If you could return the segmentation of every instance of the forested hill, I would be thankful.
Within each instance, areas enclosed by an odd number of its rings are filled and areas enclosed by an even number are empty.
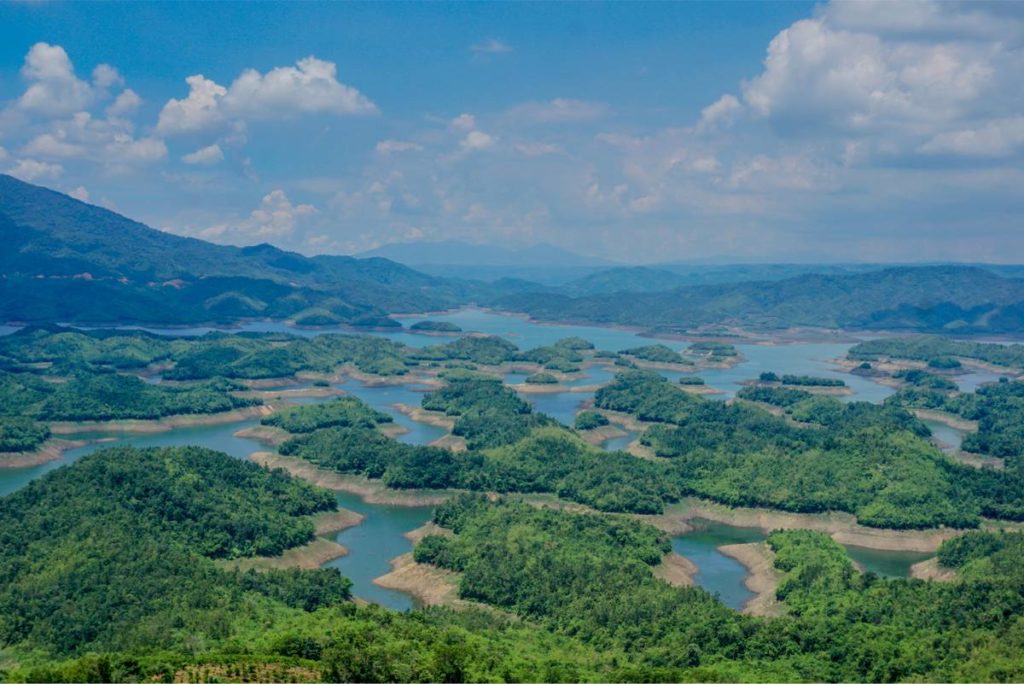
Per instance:
[[[1005,278],[981,267],[953,266],[902,267],[849,275],[808,274],[773,282],[764,281],[683,287],[661,292],[621,293],[574,297],[547,292],[510,295],[497,300],[500,308],[523,312],[540,319],[626,324],[666,330],[691,330],[711,326],[737,326],[754,329],[775,329],[803,326],[838,328],[970,333],[1024,332],[1024,279]]]
[[[0,320],[186,323],[235,320],[246,317],[292,318],[311,323],[381,324],[385,313],[420,311],[442,308],[465,300],[474,285],[430,276],[383,258],[360,259],[338,256],[307,257],[264,244],[245,248],[216,245],[155,230],[115,213],[5,175],[0,176]]]

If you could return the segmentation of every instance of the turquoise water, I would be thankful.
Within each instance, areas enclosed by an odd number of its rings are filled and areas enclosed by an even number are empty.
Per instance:
[[[885,551],[853,546],[845,546],[849,556],[863,567],[865,571],[873,572],[880,576],[894,578],[908,578],[911,573],[911,566],[921,561],[931,558],[935,554],[909,551]]]
[[[690,521],[695,529],[672,539],[672,547],[674,552],[688,559],[697,566],[698,571],[694,578],[696,584],[713,594],[717,594],[724,603],[731,608],[738,610],[755,595],[743,585],[749,573],[743,565],[720,551],[719,546],[763,541],[768,536],[761,529],[734,526],[698,518]],[[850,558],[861,565],[864,570],[887,578],[905,578],[910,576],[911,566],[934,555],[930,553],[879,550],[843,545]]]
[[[412,543],[402,535],[419,527],[431,520],[433,507],[408,507],[368,504],[356,495],[341,492],[337,494],[338,506],[363,514],[365,518],[361,524],[344,530],[336,535],[335,540],[349,549],[350,553],[344,557],[327,562],[323,567],[334,567],[353,581],[353,595],[394,610],[406,610],[415,607],[415,601],[407,594],[375,585],[373,579],[389,572],[391,559],[412,550]]]
[[[762,541],[766,536],[760,529],[736,527],[705,520],[697,519],[690,521],[696,529],[683,535],[672,539],[672,547],[674,552],[692,561],[699,569],[694,578],[696,584],[720,598],[725,605],[739,611],[755,595],[743,584],[749,573],[742,564],[719,551],[718,547],[723,545],[747,543]]]
[[[631,442],[633,442],[639,434],[635,432],[627,432],[626,435],[619,437],[614,437],[603,442],[599,446],[608,451],[616,451],[625,450]]]
[[[994,373],[990,371],[978,369],[971,369],[969,372],[953,376],[953,380],[962,392],[975,392],[981,384],[992,382],[998,382],[999,378],[1008,374],[1005,373]]]
[[[394,422],[406,428],[408,432],[398,436],[398,440],[409,444],[426,445],[445,435],[447,430],[439,427],[416,422],[395,408],[394,404],[405,404],[417,407],[421,405],[423,394],[429,389],[425,386],[414,384],[392,385],[376,385],[363,383],[355,380],[350,380],[338,387],[364,401],[372,407],[393,417]]]
[[[948,452],[959,450],[965,433],[941,422],[925,420],[924,423],[931,430],[933,440],[939,447]]]

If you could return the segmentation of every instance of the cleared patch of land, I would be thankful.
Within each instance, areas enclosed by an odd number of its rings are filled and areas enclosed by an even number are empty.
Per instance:
[[[774,554],[766,542],[756,542],[754,543],[723,545],[718,547],[719,551],[741,563],[747,569],[749,574],[744,581],[745,586],[756,595],[743,606],[743,612],[751,615],[768,616],[776,616],[784,613],[784,606],[775,598],[781,574],[774,566]]]

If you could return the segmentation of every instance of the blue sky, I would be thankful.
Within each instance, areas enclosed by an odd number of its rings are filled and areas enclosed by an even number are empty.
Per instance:
[[[104,205],[164,230],[232,244],[272,243],[306,253],[354,253],[392,241],[456,239],[513,246],[549,242],[580,252],[634,262],[719,258],[808,261],[1021,261],[1024,254],[1024,88],[1024,12],[1019,5],[920,1],[895,3],[400,3],[125,4],[22,2],[0,4],[0,170]]]

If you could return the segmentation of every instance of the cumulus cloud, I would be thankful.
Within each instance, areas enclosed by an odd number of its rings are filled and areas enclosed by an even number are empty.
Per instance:
[[[715,126],[732,124],[743,110],[743,106],[735,96],[731,94],[725,94],[713,103],[702,110],[700,119],[698,123],[698,128],[707,129]]]
[[[160,112],[156,129],[160,134],[169,135],[199,131],[223,120],[224,116],[220,103],[227,93],[227,89],[202,75],[198,74],[185,78],[190,90],[184,99],[172,99],[167,102]]]
[[[495,138],[488,134],[478,130],[474,130],[469,132],[461,142],[460,146],[463,150],[470,151],[483,150],[492,147],[495,143]]]
[[[983,157],[1005,157],[1014,154],[1024,146],[1024,116],[990,121],[977,127],[945,132],[937,135],[922,146],[919,151],[929,154],[950,154]]]
[[[811,19],[798,21],[777,35],[769,44],[761,73],[743,85],[743,98],[755,116],[768,121],[779,134],[794,137],[828,137],[841,141],[858,138],[869,140],[867,159],[874,153],[890,156],[939,150],[971,153],[969,144],[950,144],[951,139],[996,142],[1000,120],[1024,107],[1024,92],[1018,86],[1024,70],[1023,31],[1019,22],[1000,20],[960,4],[920,1],[914,2],[832,2]],[[1001,39],[1016,24],[1017,36],[1013,41]]]
[[[63,130],[56,134],[48,133],[38,135],[26,144],[22,151],[25,154],[37,156],[73,158],[84,156],[86,152],[84,146],[67,142]]]
[[[105,110],[108,116],[115,117],[124,117],[135,113],[142,102],[142,98],[131,89],[126,89],[121,92],[110,106]]]
[[[172,231],[226,244],[247,245],[270,241],[280,242],[292,239],[300,223],[305,219],[320,213],[315,207],[309,204],[293,204],[284,191],[280,189],[275,189],[263,197],[259,206],[244,219],[225,222],[195,231],[187,229]]]
[[[90,198],[90,195],[87,189],[83,186],[79,186],[67,192],[67,194],[70,196],[83,202],[88,202]]]
[[[46,115],[59,115],[78,111],[90,105],[93,100],[93,89],[89,83],[77,77],[70,59],[62,47],[40,42],[32,46],[27,54],[21,74],[30,84],[17,103],[21,109]]]
[[[467,113],[463,113],[452,119],[450,124],[453,129],[464,131],[468,131],[473,130],[476,126],[476,121],[474,115]]]
[[[170,135],[200,131],[228,120],[282,119],[301,114],[321,113],[339,115],[372,114],[378,111],[376,105],[356,89],[338,81],[336,64],[310,56],[298,61],[295,66],[277,67],[263,74],[254,69],[246,70],[227,88],[199,74],[188,77],[189,93],[185,98],[168,100],[160,113],[157,128],[161,134]]]
[[[224,155],[222,150],[218,144],[214,144],[197,150],[182,157],[182,161],[187,164],[194,165],[214,165],[224,160]]]
[[[18,159],[14,167],[8,169],[7,173],[20,179],[27,182],[33,182],[39,180],[50,180],[58,178],[64,171],[63,167],[59,164],[48,163],[33,159]]]

